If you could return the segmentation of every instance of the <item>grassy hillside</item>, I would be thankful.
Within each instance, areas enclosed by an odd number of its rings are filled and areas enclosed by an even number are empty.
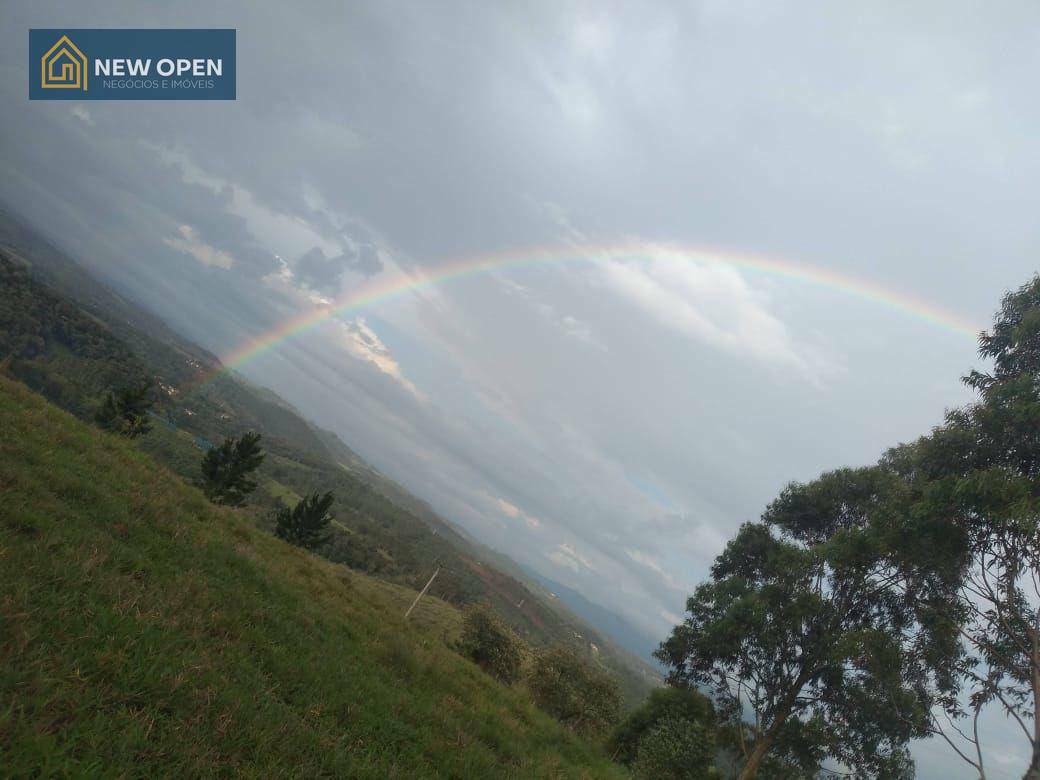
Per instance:
[[[478,544],[398,484],[371,467],[333,433],[319,429],[280,397],[230,374],[199,382],[220,368],[220,361],[88,274],[61,251],[0,210],[0,358],[10,374],[81,418],[90,419],[103,393],[129,377],[152,376],[158,384],[158,420],[137,445],[188,481],[197,478],[202,446],[251,430],[262,432],[268,456],[259,473],[261,489],[251,496],[249,510],[261,528],[268,524],[273,510],[310,492],[334,491],[336,523],[332,540],[319,552],[329,559],[406,587],[419,588],[437,565],[444,566],[431,592],[458,606],[487,598],[523,638],[536,645],[569,644],[619,677],[628,705],[638,703],[658,678],[649,665],[630,656],[552,600],[537,595],[542,591],[510,561]]]
[[[401,616],[413,592],[357,574],[281,543],[236,513],[211,506],[200,494],[122,440],[86,426],[10,379],[0,377],[0,738],[0,763],[6,776],[207,776],[494,777],[611,777],[618,770],[592,747],[577,740],[532,706],[522,692],[500,686],[445,646],[459,623],[456,609],[433,598],[423,603],[406,626]]]

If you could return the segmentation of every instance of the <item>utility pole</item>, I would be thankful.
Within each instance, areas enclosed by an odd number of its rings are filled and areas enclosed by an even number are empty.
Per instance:
[[[424,587],[418,594],[406,612],[403,618],[407,619],[422,597],[429,589],[440,570],[440,566],[438,566],[429,580]]]

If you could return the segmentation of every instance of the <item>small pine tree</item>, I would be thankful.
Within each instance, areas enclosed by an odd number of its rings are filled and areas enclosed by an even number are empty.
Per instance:
[[[328,539],[327,531],[331,518],[329,511],[335,498],[330,491],[323,495],[315,494],[304,497],[293,509],[281,508],[276,514],[276,535],[292,544],[311,549],[324,544]]]
[[[253,432],[248,432],[238,439],[226,438],[222,444],[207,451],[202,460],[201,467],[202,477],[199,484],[206,496],[215,503],[232,506],[242,506],[246,497],[258,486],[251,478],[252,473],[261,465],[265,456],[260,447],[261,434]]]
[[[505,684],[510,685],[519,679],[524,652],[524,646],[522,641],[487,604],[476,604],[467,607],[464,614],[461,647],[463,653],[477,664],[489,674]]]
[[[100,427],[131,439],[144,434],[151,430],[149,412],[154,404],[152,379],[146,379],[139,383],[127,386],[117,391],[108,391],[94,419]]]

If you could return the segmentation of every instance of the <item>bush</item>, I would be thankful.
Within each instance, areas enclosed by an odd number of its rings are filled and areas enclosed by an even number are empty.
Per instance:
[[[635,760],[638,747],[642,737],[664,720],[670,718],[680,718],[693,723],[702,724],[710,731],[714,731],[715,713],[711,700],[694,689],[683,687],[666,687],[653,690],[645,702],[630,714],[615,730],[612,741],[616,759],[628,765]]]
[[[283,507],[276,513],[276,535],[289,542],[305,548],[313,548],[319,546],[328,540],[327,530],[331,517],[328,512],[334,500],[332,492],[326,492],[323,496],[316,493],[305,497],[291,510]]]
[[[585,736],[601,733],[616,723],[620,717],[621,697],[617,682],[610,674],[585,662],[573,649],[558,647],[538,654],[528,684],[537,705],[553,716],[569,729]]]
[[[702,723],[673,715],[667,715],[645,733],[640,740],[632,767],[634,775],[641,780],[701,780],[714,775],[710,768],[714,758],[716,748],[712,731]]]
[[[514,683],[519,679],[524,652],[524,646],[522,641],[487,604],[477,604],[466,608],[464,615],[461,649],[464,654],[476,663],[486,672],[507,685]]]

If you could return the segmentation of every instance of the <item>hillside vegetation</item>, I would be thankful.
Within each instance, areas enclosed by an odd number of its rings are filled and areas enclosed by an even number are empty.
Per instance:
[[[249,431],[262,432],[266,459],[258,474],[260,487],[249,499],[246,510],[260,527],[272,531],[274,512],[310,493],[331,491],[334,495],[332,536],[318,552],[328,559],[397,584],[419,589],[437,566],[443,567],[430,593],[459,607],[487,600],[525,640],[538,648],[566,644],[617,676],[629,707],[641,701],[660,677],[645,660],[636,658],[544,594],[542,588],[510,561],[480,545],[409,492],[370,466],[337,436],[314,425],[281,398],[234,375],[222,373],[219,359],[170,330],[165,324],[104,285],[30,229],[0,211],[0,358],[9,374],[82,419],[91,419],[105,392],[145,376],[156,382],[156,414],[151,430],[137,445],[189,482],[198,477],[203,448]]]
[[[267,535],[241,513],[219,508],[126,441],[87,426],[10,379],[0,376],[0,711],[0,763],[6,776],[197,776],[504,777],[612,777],[619,771],[591,745],[579,740],[535,708],[523,692],[500,685],[447,647],[460,626],[457,610],[437,599],[424,600],[406,625],[401,616],[414,593],[315,557]]]

